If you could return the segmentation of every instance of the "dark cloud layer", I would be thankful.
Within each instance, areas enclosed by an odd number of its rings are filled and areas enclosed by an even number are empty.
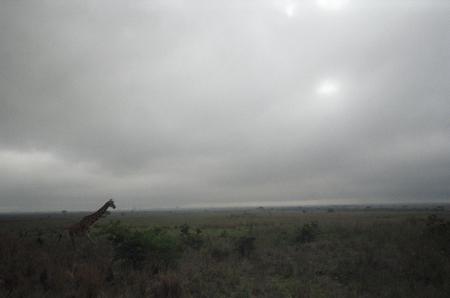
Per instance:
[[[364,202],[450,201],[450,52],[450,4],[445,1],[350,1],[340,10],[320,8],[315,1],[213,1],[151,0],[117,1],[1,1],[0,9],[0,211],[92,208],[109,195],[116,197],[122,208],[140,208],[280,202]]]

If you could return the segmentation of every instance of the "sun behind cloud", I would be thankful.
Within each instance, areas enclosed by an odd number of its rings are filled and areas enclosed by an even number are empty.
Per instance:
[[[349,0],[316,0],[319,7],[326,10],[340,10],[347,6],[349,2]]]
[[[330,96],[335,94],[339,92],[339,84],[337,81],[329,79],[325,79],[327,80],[322,80],[318,85],[316,89],[317,94],[321,95]]]

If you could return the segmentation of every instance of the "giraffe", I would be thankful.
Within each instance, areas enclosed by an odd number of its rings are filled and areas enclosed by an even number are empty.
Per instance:
[[[95,212],[82,218],[79,222],[70,226],[65,229],[68,233],[70,237],[73,246],[75,245],[74,236],[86,236],[92,243],[89,233],[89,228],[98,220],[102,217],[107,216],[107,210],[109,207],[116,208],[113,199],[110,199],[99,209]],[[60,235],[60,240],[63,235]]]

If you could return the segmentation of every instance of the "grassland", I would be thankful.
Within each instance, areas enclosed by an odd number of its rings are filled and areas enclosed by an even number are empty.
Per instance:
[[[450,297],[450,214],[447,207],[434,210],[368,209],[272,209],[256,208],[245,210],[224,210],[137,212],[117,212],[99,221],[92,231],[94,244],[83,238],[78,239],[75,248],[67,237],[57,241],[63,227],[78,220],[83,213],[9,215],[0,217],[0,297]]]

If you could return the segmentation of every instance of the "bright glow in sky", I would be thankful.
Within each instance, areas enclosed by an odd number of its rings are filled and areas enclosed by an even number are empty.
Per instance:
[[[339,85],[336,81],[327,79],[328,80],[325,80],[321,81],[317,87],[316,92],[320,95],[330,96],[339,92]]]
[[[295,4],[291,2],[287,4],[285,8],[285,12],[288,17],[292,17],[294,15],[295,9]]]
[[[342,10],[349,4],[349,0],[315,0],[316,4],[321,10],[334,11]],[[287,0],[282,7],[287,17],[291,18],[296,16],[298,10],[302,10],[307,11],[308,7],[307,3],[299,1],[291,0]]]
[[[317,3],[320,8],[328,10],[339,10],[343,8],[348,4],[349,0],[317,0]]]
[[[296,13],[296,11],[298,7],[298,3],[294,0],[288,0],[280,5],[283,5],[280,7],[282,11],[286,14],[287,17],[292,18]]]

